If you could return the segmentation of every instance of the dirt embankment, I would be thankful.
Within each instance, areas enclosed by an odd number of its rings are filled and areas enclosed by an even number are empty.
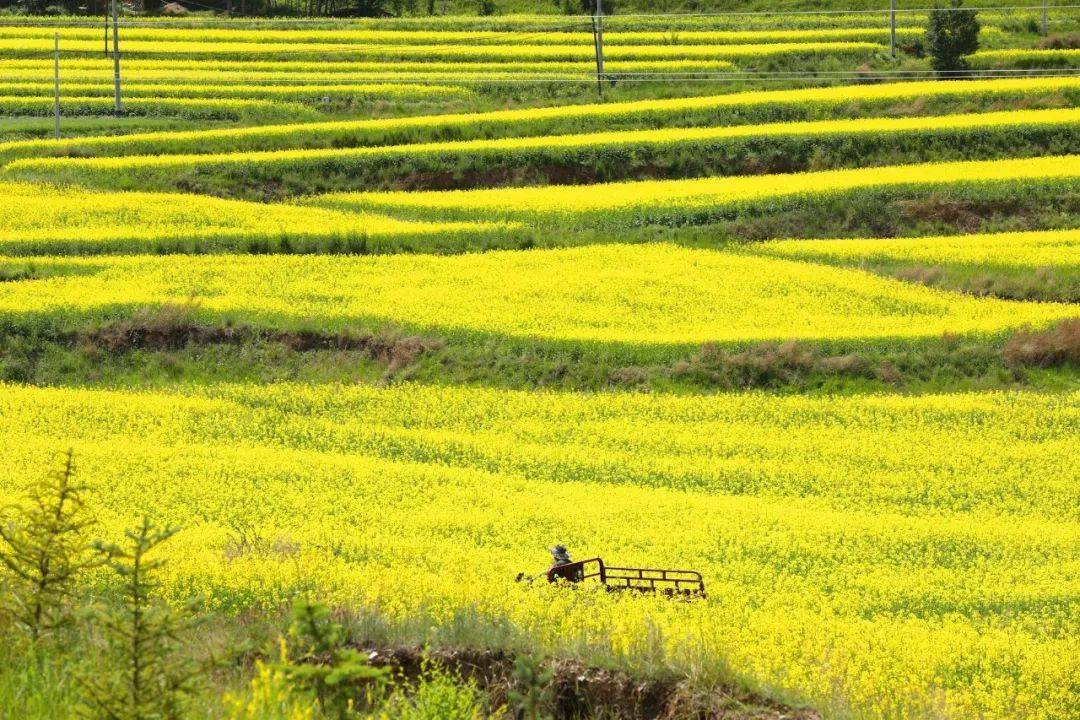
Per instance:
[[[691,688],[685,680],[635,678],[625,672],[589,666],[571,660],[553,660],[546,664],[552,675],[551,692],[556,720],[571,720],[591,718],[616,718],[630,720],[820,720],[820,715],[814,710],[790,708],[765,698],[733,688],[705,692]],[[513,684],[514,655],[498,650],[448,649],[423,651],[415,648],[361,646],[373,665],[392,668],[406,678],[417,678],[422,672],[424,663],[434,661],[467,679],[471,679],[492,698],[496,705],[506,703]]]

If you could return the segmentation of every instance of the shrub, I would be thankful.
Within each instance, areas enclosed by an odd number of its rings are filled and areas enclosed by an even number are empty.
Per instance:
[[[400,685],[388,703],[389,716],[399,720],[478,720],[486,716],[484,709],[484,697],[474,681],[464,679],[425,659],[422,665],[422,671],[419,681],[409,694]]]
[[[371,667],[364,656],[355,649],[346,647],[342,627],[331,619],[329,608],[321,604],[301,601],[295,604],[292,611],[292,624],[289,631],[296,651],[292,656],[284,652],[281,662],[273,666],[273,670],[280,672],[299,691],[309,693],[316,698],[323,712],[329,717],[343,719],[355,716],[355,710],[372,704],[373,700],[381,697],[389,680],[389,669]]]
[[[549,669],[545,669],[540,661],[524,654],[520,654],[516,657],[512,676],[514,686],[509,695],[510,705],[519,720],[543,720],[549,717],[547,711],[553,701],[551,687],[553,675]]]
[[[314,701],[296,693],[282,672],[259,661],[256,665],[255,677],[251,680],[247,694],[225,695],[225,707],[228,720],[316,720]]]

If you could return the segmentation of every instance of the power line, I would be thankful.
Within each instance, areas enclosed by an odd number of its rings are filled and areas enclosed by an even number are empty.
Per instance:
[[[879,9],[817,10],[741,11],[733,11],[710,13],[667,13],[645,14],[624,14],[608,16],[609,20],[656,18],[690,18],[778,16],[839,15],[886,14],[891,11],[887,8]],[[994,12],[1029,10],[1041,12],[1043,5],[986,7],[956,7],[948,6],[933,8],[896,8],[895,13],[928,13],[932,11],[943,11],[948,12],[961,11]],[[1050,8],[1055,10],[1068,9],[1079,9],[1080,5],[1054,5]]]
[[[617,22],[621,20],[744,17],[782,17],[862,15],[885,15],[892,12],[889,8],[851,9],[741,11],[728,11],[709,13],[651,13],[604,15],[605,22]],[[187,23],[187,29],[224,29],[244,24],[271,25],[330,23],[365,25],[372,24],[375,19],[345,20],[326,17],[312,17],[280,19],[243,17],[229,20],[199,20],[125,21],[122,26],[170,29],[178,29],[179,23]],[[935,10],[949,12],[964,10],[989,13],[1023,11],[1042,12],[1043,4],[1002,6],[895,8],[897,14],[925,14]],[[0,19],[0,27],[44,26],[49,27],[96,27],[96,24],[80,20],[54,20],[43,18],[24,21],[14,18]],[[593,15],[563,15],[559,25],[552,25],[550,31],[557,32],[565,29],[567,22],[585,24],[591,22]],[[427,19],[420,17],[392,18],[393,23],[418,24]],[[221,8],[188,0],[181,0],[181,3],[217,11]],[[1080,5],[1048,5],[1049,9],[1056,11],[1080,9]],[[547,31],[530,26],[521,30],[534,33]],[[508,29],[489,32],[515,33],[520,30]],[[487,21],[477,15],[477,24]],[[208,23],[224,23],[217,27],[211,27]],[[444,32],[453,32],[457,30],[448,29]],[[493,20],[496,24],[505,20]],[[411,30],[401,29],[405,33]]]

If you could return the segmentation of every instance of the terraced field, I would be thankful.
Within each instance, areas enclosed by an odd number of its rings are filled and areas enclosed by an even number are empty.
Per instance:
[[[889,57],[887,28],[874,13],[607,18],[608,70],[598,90],[587,19],[534,16],[317,21],[142,18],[124,29],[124,114],[113,118],[111,59],[103,57],[100,30],[66,18],[0,17],[0,432],[0,506],[72,448],[106,540],[118,540],[144,513],[182,528],[167,547],[161,595],[178,604],[198,592],[218,628],[252,628],[299,598],[319,598],[352,623],[353,641],[548,655],[675,686],[700,705],[669,705],[669,716],[891,718],[1078,718],[1080,647],[1080,310],[1080,82],[1068,53],[1037,36],[1039,12],[985,10],[975,78],[938,81],[919,52],[927,13],[902,15],[899,59]],[[545,569],[554,543],[620,564],[700,569],[709,595],[689,602],[513,580]],[[60,655],[29,681],[0,668],[0,697],[18,717],[65,718],[79,688],[48,682],[83,661]],[[190,717],[228,717],[220,694],[244,689],[250,668],[239,665],[188,708]],[[52,35],[61,34],[61,137],[52,139]],[[97,567],[84,585],[108,602],[109,574]],[[1077,17],[1056,9],[1055,28],[1071,33]],[[750,692],[774,714],[731,701]]]

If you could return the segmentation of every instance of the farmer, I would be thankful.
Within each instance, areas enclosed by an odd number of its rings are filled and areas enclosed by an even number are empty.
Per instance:
[[[552,562],[551,571],[549,571],[549,580],[553,581],[557,578],[561,578],[571,582],[578,582],[582,580],[582,568],[579,566],[565,567],[573,564],[566,547],[562,544],[558,544],[550,550],[552,557]]]
[[[552,568],[572,563],[572,561],[565,546],[561,544],[556,544],[550,551],[553,559],[552,564]]]

